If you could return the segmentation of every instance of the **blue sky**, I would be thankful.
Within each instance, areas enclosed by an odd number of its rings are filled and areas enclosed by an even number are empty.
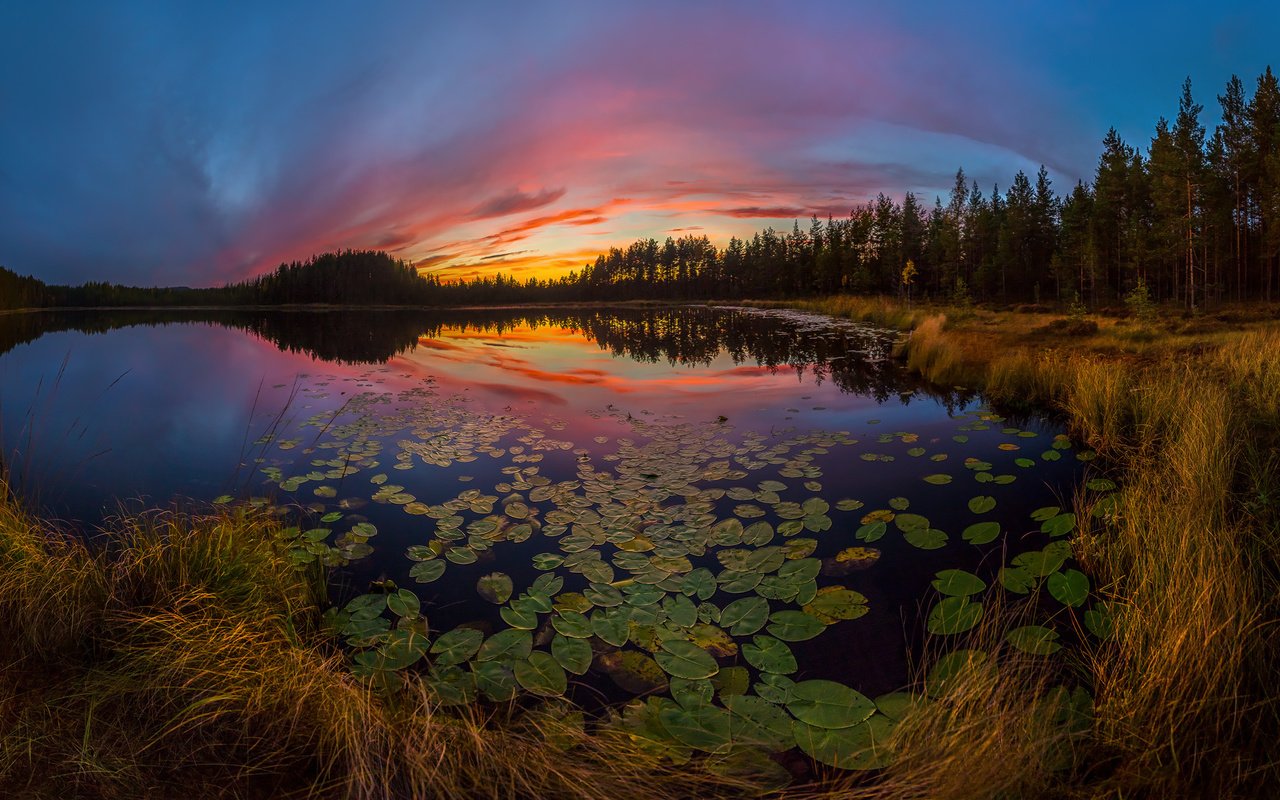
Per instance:
[[[705,233],[716,242],[812,214],[840,216],[877,193],[945,193],[959,165],[986,190],[1045,163],[1061,192],[1092,175],[1102,136],[1112,124],[1132,143],[1145,148],[1158,115],[1173,116],[1182,79],[1189,75],[1210,127],[1217,119],[1216,95],[1233,72],[1251,86],[1280,41],[1280,9],[1269,3],[902,4],[894,10],[858,3],[581,2],[477,4],[219,3],[5,4],[0,16],[0,264],[58,283],[96,280],[148,284],[217,285],[326,248],[378,247],[445,274],[556,274],[637,237]]]

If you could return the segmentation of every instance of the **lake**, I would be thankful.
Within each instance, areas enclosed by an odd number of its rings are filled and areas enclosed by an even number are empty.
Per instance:
[[[445,699],[567,694],[589,704],[653,694],[650,706],[692,748],[718,735],[699,710],[714,697],[768,729],[781,718],[827,738],[883,719],[922,658],[977,622],[988,585],[1025,595],[1066,568],[1072,501],[1088,459],[1047,419],[1002,417],[971,390],[924,385],[889,357],[894,333],[792,311],[714,307],[442,311],[336,311],[64,312],[0,316],[0,439],[15,489],[43,514],[91,527],[124,509],[265,504],[294,524],[287,544],[298,563],[332,566],[333,623],[355,652],[356,671],[380,680],[423,663],[425,616],[436,683]],[[806,692],[831,692],[837,682],[836,721],[804,707]],[[817,759],[840,764],[847,740],[800,743]],[[1056,578],[1059,609],[1084,603]]]

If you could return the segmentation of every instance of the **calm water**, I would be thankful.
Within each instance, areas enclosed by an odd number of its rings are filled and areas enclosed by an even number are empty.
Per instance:
[[[287,507],[312,537],[309,556],[339,564],[334,593],[344,601],[383,577],[417,593],[433,632],[466,625],[492,632],[524,624],[518,598],[541,576],[559,577],[556,607],[593,614],[630,610],[632,623],[666,630],[691,629],[684,597],[707,626],[734,600],[764,596],[771,612],[807,607],[828,624],[819,636],[783,635],[800,666],[791,678],[831,678],[872,696],[901,687],[924,639],[923,618],[937,597],[929,585],[940,569],[966,569],[990,582],[1009,555],[1047,544],[1032,510],[1066,503],[1083,469],[1054,427],[1038,419],[1000,419],[971,395],[922,386],[886,357],[892,337],[874,329],[781,311],[690,308],[425,314],[419,311],[0,315],[0,439],[17,488],[46,514],[91,525],[121,508],[260,496]],[[511,578],[516,603],[495,604],[477,593],[477,580],[497,571]],[[1000,535],[975,546],[962,534],[981,520],[999,522]],[[747,621],[728,637],[734,650],[766,632]],[[607,694],[626,693],[599,679],[597,666],[581,682]],[[549,638],[545,613],[536,618],[537,648]],[[692,572],[711,581],[700,592],[684,581]],[[993,497],[994,509],[974,511],[970,500]],[[814,601],[817,596],[848,589],[835,604]],[[745,664],[740,653],[719,658],[721,665]]]

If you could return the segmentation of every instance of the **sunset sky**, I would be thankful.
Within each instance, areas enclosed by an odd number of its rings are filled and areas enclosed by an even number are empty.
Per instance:
[[[1145,149],[1159,115],[1174,116],[1180,83],[1189,74],[1210,128],[1218,119],[1217,95],[1233,72],[1250,84],[1271,59],[1280,62],[1280,9],[1273,3],[902,3],[800,2],[276,3],[165,2],[7,3],[0,7],[0,265],[53,282],[109,281],[140,284],[218,285],[325,249],[375,247],[452,277],[503,271],[521,276],[558,274],[639,237],[706,233],[717,245],[770,225],[789,229],[796,218],[842,216],[878,192],[944,194],[960,165],[985,191],[1046,164],[1059,192],[1091,174],[1107,127]]]

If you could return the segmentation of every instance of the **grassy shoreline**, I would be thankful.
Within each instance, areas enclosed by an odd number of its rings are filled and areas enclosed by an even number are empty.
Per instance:
[[[1114,637],[1079,652],[1072,666],[1094,688],[1094,717],[1089,729],[1067,735],[1044,720],[1045,677],[1033,659],[1001,658],[995,673],[963,681],[901,725],[892,742],[896,761],[876,777],[854,774],[793,789],[793,797],[1256,797],[1280,785],[1280,764],[1270,755],[1280,731],[1280,707],[1269,679],[1280,672],[1277,571],[1280,560],[1280,326],[1269,309],[1235,309],[1222,318],[1086,319],[1095,326],[1063,326],[1061,315],[899,305],[887,299],[835,298],[766,304],[809,310],[909,330],[897,353],[911,369],[940,384],[982,388],[995,402],[1056,410],[1073,432],[1106,458],[1122,489],[1122,504],[1075,539],[1078,558],[1120,614]],[[320,576],[298,573],[280,554],[277,523],[246,510],[199,518],[157,513],[114,523],[111,533],[125,545],[100,553],[28,516],[0,483],[0,787],[30,797],[247,796],[641,797],[742,796],[756,788],[751,779],[662,764],[627,736],[589,736],[546,709],[439,710],[418,684],[389,701],[356,682],[320,623]],[[977,633],[998,643],[998,630]]]
[[[898,351],[909,367],[936,383],[981,388],[993,402],[1060,412],[1071,432],[1105,457],[1123,491],[1118,510],[1076,538],[1076,552],[1095,583],[1120,612],[1113,638],[1082,653],[1095,692],[1094,725],[1080,758],[1093,772],[1056,791],[1075,796],[1264,797],[1280,788],[1280,763],[1273,747],[1280,730],[1280,694],[1272,682],[1280,672],[1280,590],[1280,326],[1270,309],[1236,308],[1205,319],[1169,314],[1144,321],[1091,317],[1069,334],[1065,315],[937,308],[904,309],[887,301],[831,298],[787,305],[909,330]],[[1090,508],[1079,503],[1078,518],[1089,519]]]

